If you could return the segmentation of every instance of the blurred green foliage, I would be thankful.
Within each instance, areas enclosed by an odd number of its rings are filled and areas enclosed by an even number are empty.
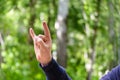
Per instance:
[[[31,0],[0,0],[0,32],[2,36],[4,43],[4,48],[0,47],[1,49],[0,53],[2,56],[2,61],[0,71],[0,80],[45,80],[45,76],[43,72],[39,67],[34,54],[33,45],[29,40],[29,36],[28,29],[30,28],[29,24],[30,16],[31,16],[33,12],[31,12],[30,2]],[[67,19],[68,41],[67,53],[68,57],[68,62],[66,70],[67,72],[73,80],[86,80],[87,72],[86,67],[87,69],[87,64],[89,63],[89,59],[88,57],[91,50],[91,36],[92,38],[94,32],[93,31],[95,22],[94,21],[96,13],[96,5],[97,7],[96,1],[98,0],[69,0],[69,14]],[[109,33],[109,25],[108,21],[109,17],[108,0],[102,0],[101,2],[100,9],[98,26],[97,37],[95,42],[96,50],[96,55],[95,62],[93,66],[94,72],[93,70],[92,80],[98,80],[106,71],[107,70],[111,69],[111,67],[115,66],[113,60],[117,59],[113,50],[114,45],[110,42]],[[34,28],[35,32],[38,34],[43,34],[41,22],[45,20],[50,23],[49,24],[49,28],[50,28],[53,41],[53,47],[52,51],[55,51],[57,46],[55,46],[57,41],[56,40],[56,35],[54,25],[56,19],[57,13],[58,2],[57,0],[32,0],[35,1],[36,1],[34,8],[35,19]],[[119,24],[120,20],[118,12],[119,8],[120,10],[119,4],[115,4],[120,2],[120,0],[115,1],[111,0],[115,9],[113,12],[114,22],[115,22],[113,28],[115,31],[115,36],[118,36],[119,32],[118,31],[120,23]],[[116,37],[114,42],[117,42],[118,37]],[[86,29],[87,27],[87,31],[86,33]],[[115,48],[118,49],[118,47]]]

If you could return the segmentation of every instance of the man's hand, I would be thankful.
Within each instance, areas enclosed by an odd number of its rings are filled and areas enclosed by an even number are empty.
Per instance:
[[[52,57],[51,52],[52,42],[50,32],[46,22],[43,22],[44,34],[44,35],[39,34],[37,37],[33,30],[31,27],[29,31],[34,43],[34,49],[36,56],[37,60],[43,65],[49,64],[48,63],[51,61]]]

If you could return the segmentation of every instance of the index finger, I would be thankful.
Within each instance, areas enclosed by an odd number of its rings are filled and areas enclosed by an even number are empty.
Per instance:
[[[50,39],[51,38],[49,29],[46,22],[43,22],[44,33],[45,35],[46,36]]]
[[[29,31],[30,35],[34,41],[35,36],[36,36],[32,28],[30,28]]]

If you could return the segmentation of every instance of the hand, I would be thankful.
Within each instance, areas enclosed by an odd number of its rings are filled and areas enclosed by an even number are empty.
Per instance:
[[[34,49],[36,56],[37,60],[43,65],[46,65],[51,61],[52,57],[51,52],[52,42],[50,32],[46,22],[43,22],[44,34],[44,35],[39,34],[37,37],[33,30],[31,27],[29,31],[34,43]]]

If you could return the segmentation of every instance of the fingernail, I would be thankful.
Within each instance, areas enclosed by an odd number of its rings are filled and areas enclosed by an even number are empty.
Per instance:
[[[33,28],[30,28],[30,32],[32,29]]]
[[[41,39],[36,40],[39,42],[40,42],[43,40]]]
[[[45,25],[45,22],[43,22],[43,25]]]

